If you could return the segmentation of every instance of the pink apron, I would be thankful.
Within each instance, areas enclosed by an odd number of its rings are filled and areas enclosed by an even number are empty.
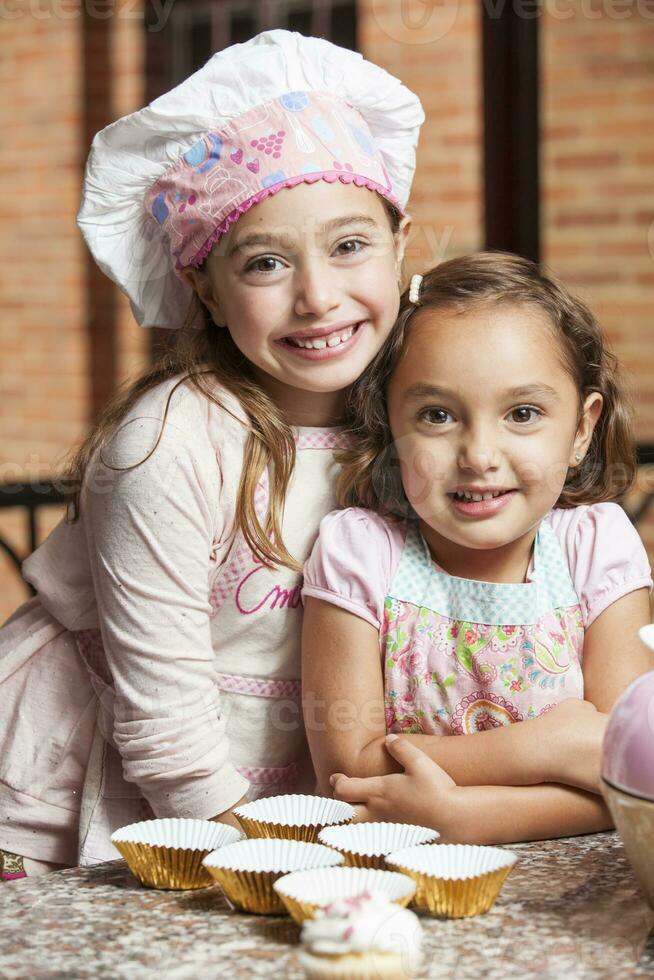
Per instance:
[[[449,576],[434,564],[416,523],[410,523],[404,550],[386,599],[381,641],[385,681],[386,722],[388,731],[433,734],[467,734],[536,717],[567,697],[583,697],[582,657],[584,633],[581,610],[564,555],[552,529],[543,521],[536,536],[532,563],[525,584],[489,583]]]

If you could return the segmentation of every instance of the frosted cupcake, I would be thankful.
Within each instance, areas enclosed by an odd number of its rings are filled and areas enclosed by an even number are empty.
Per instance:
[[[421,962],[421,927],[417,917],[414,913],[391,902],[384,895],[373,892],[365,892],[355,897],[334,903],[319,911],[314,919],[306,920],[302,926],[300,959],[309,980],[409,980],[417,975]]]

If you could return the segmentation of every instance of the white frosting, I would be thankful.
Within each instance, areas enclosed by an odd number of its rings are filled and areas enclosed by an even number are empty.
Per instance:
[[[302,927],[301,939],[304,946],[310,953],[332,955],[373,951],[399,954],[412,971],[419,968],[422,932],[418,918],[414,913],[391,902],[380,892],[365,892],[355,897],[338,901],[317,912],[314,920],[305,920]]]

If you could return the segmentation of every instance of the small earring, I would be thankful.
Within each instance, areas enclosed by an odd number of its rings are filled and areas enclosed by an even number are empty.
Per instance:
[[[576,453],[574,457],[576,462],[578,463],[581,461],[582,457],[580,453]]]

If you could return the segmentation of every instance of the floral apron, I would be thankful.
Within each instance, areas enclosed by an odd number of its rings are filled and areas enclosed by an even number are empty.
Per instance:
[[[536,535],[532,560],[526,583],[489,583],[450,576],[435,565],[416,522],[410,523],[403,553],[386,600],[381,640],[384,670],[387,731],[434,734],[468,734],[534,718],[568,697],[583,697],[582,657],[584,632],[581,610],[564,554],[551,527],[544,520]]]

